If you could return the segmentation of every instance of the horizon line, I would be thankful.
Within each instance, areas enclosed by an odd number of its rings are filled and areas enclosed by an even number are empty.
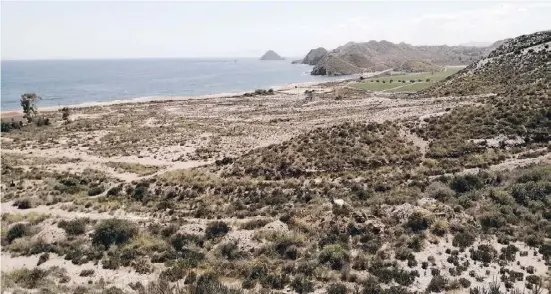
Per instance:
[[[148,60],[171,59],[198,59],[211,60],[222,59],[226,60],[251,59],[256,59],[260,60],[260,57],[252,56],[245,57],[225,56],[219,56],[217,57],[104,57],[92,58],[88,57],[68,58],[47,58],[25,59],[0,59],[1,62],[8,61],[96,61],[119,60]],[[296,59],[301,59],[304,57],[287,57],[283,56],[284,59],[278,61],[292,61]],[[271,60],[264,60],[267,61],[273,61]]]

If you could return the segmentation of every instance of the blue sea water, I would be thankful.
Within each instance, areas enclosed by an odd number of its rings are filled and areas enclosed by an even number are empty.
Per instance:
[[[263,61],[251,59],[132,59],[110,60],[60,60],[38,61],[1,61],[1,111],[20,109],[19,100],[22,93],[33,92],[42,97],[36,106],[43,107],[63,105],[75,105],[96,102],[104,102],[148,97],[183,96],[195,96],[222,93],[240,92],[295,83],[325,81],[333,78],[308,75],[312,67],[307,65],[291,64],[290,60],[276,61]]]

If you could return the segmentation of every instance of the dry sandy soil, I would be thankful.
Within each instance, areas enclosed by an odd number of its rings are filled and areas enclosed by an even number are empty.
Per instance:
[[[96,172],[109,179],[112,187],[163,175],[168,172],[211,164],[226,157],[235,158],[257,148],[281,142],[319,127],[327,127],[348,121],[363,122],[383,122],[391,120],[422,120],[427,117],[441,115],[460,105],[475,104],[478,97],[427,99],[409,99],[382,93],[367,93],[348,87],[346,83],[331,83],[277,90],[273,95],[249,97],[220,97],[148,102],[71,109],[70,123],[63,123],[58,112],[45,112],[53,121],[52,126],[33,132],[2,134],[2,163],[27,171],[37,171],[74,174]],[[48,215],[48,219],[40,223],[41,233],[33,237],[54,240],[66,238],[63,231],[56,226],[56,222],[82,217],[96,221],[113,217],[127,219],[145,226],[153,222],[162,223],[169,218],[141,209],[123,205],[112,208],[81,206],[85,201],[74,199],[55,201],[42,197],[33,208],[23,210],[13,206],[17,198],[8,194],[10,185],[21,185],[21,192],[32,199],[50,184],[40,179],[10,183],[2,182],[2,204],[1,211],[4,231],[6,215]],[[69,286],[79,286],[91,280],[95,282],[101,279],[108,284],[114,285],[131,292],[128,284],[132,282],[145,282],[155,278],[164,267],[157,265],[151,274],[140,274],[126,266],[117,270],[103,269],[100,264],[87,263],[77,266],[52,253],[49,259],[38,267],[43,268],[58,266],[65,269],[70,279]],[[1,252],[1,271],[7,273],[24,267],[34,268],[40,255],[20,256],[15,253]],[[227,241],[236,240],[242,249],[258,248],[261,244],[253,235],[253,231],[233,230],[223,238]],[[418,255],[421,261],[432,255],[436,257],[434,263],[439,264],[446,270],[443,252],[450,245],[448,240],[438,245],[431,245]],[[189,234],[200,234],[206,226],[206,220],[199,218],[189,218],[179,230]],[[530,255],[522,259],[517,267],[533,265],[539,274],[547,270],[543,262]],[[416,135],[403,133],[404,137],[424,153],[429,143]],[[277,220],[264,226],[263,230],[289,231],[285,224]],[[497,277],[499,268],[479,268],[475,274]],[[413,287],[423,291],[431,280],[422,276]],[[250,219],[225,219],[233,228]],[[547,156],[525,159],[531,163],[544,161],[548,163],[551,159]],[[93,269],[96,273],[91,277],[78,276],[85,269]],[[523,162],[513,161],[493,168],[508,168]],[[304,90],[315,90],[312,99],[307,97]],[[92,197],[103,197],[106,191]],[[522,252],[527,249],[518,244]],[[315,292],[324,293],[319,288]]]

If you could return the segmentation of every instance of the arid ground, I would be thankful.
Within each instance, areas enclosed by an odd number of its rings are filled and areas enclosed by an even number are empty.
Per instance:
[[[118,293],[122,292],[161,293],[162,281],[190,285],[213,271],[223,286],[256,293],[263,291],[334,293],[352,292],[359,285],[365,289],[374,280],[385,289],[468,292],[470,288],[495,282],[507,288],[529,289],[540,287],[547,277],[548,263],[538,232],[530,243],[531,227],[519,233],[526,222],[540,222],[532,208],[522,212],[507,190],[528,183],[518,179],[533,174],[549,179],[551,158],[547,144],[521,145],[517,136],[469,138],[470,145],[484,141],[484,147],[459,156],[447,156],[439,144],[451,145],[454,125],[448,137],[430,125],[469,107],[479,108],[495,94],[438,98],[414,98],[409,95],[363,91],[344,81],[313,86],[300,86],[257,95],[133,103],[70,109],[69,121],[63,121],[58,111],[41,111],[38,115],[50,118],[50,125],[26,127],[2,134],[2,207],[2,292],[48,290],[52,293]],[[501,212],[490,209],[490,198],[501,203]]]

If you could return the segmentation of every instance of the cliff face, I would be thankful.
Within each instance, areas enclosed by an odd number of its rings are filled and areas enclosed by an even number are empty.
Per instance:
[[[269,50],[259,59],[262,60],[284,60],[284,58],[280,56],[275,52],[273,50]]]
[[[432,70],[436,70],[443,65],[457,65],[468,64],[483,57],[487,52],[487,48],[458,46],[414,46],[404,43],[395,44],[384,40],[379,42],[375,41],[371,41],[363,43],[358,43],[350,42],[327,53],[320,57],[323,48],[312,49],[302,62],[307,64],[316,65],[312,71],[312,75],[342,75],[386,70],[391,69],[401,70],[413,72]]]
[[[321,47],[315,49],[313,49],[305,56],[301,63],[304,64],[312,65],[316,65],[328,52],[325,48]]]

